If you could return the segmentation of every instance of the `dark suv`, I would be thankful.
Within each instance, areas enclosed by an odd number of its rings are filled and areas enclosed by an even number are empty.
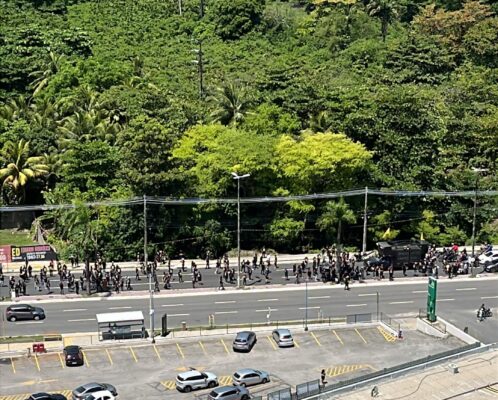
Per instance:
[[[39,307],[35,307],[25,304],[18,304],[7,307],[6,312],[6,319],[13,322],[19,320],[39,320],[45,318],[45,314],[43,309]]]
[[[63,351],[64,353],[64,357],[66,365],[67,366],[76,365],[80,365],[80,366],[84,364],[84,358],[81,347],[80,347],[76,345],[69,345],[71,346],[66,346]]]

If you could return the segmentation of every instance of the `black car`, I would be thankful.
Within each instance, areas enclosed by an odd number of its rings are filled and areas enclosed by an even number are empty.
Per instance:
[[[80,366],[84,364],[84,358],[81,347],[74,345],[70,345],[72,346],[66,346],[63,351],[64,353],[64,357],[66,365],[67,366],[76,365],[80,365]]]
[[[373,270],[378,266],[382,267],[385,270],[389,268],[391,264],[391,260],[387,257],[381,257],[379,258],[375,257],[371,257],[365,260],[364,261],[365,267],[369,270]]]
[[[6,312],[6,319],[13,322],[19,320],[40,320],[45,318],[45,314],[43,309],[39,307],[34,307],[30,305],[24,304],[18,304],[7,307]]]
[[[491,273],[492,272],[498,272],[498,261],[494,261],[496,262],[493,262],[484,267],[484,271],[487,272]]]
[[[36,393],[31,395],[27,400],[67,400],[67,399],[64,395],[58,394],[51,394],[43,392],[39,392],[41,393]]]

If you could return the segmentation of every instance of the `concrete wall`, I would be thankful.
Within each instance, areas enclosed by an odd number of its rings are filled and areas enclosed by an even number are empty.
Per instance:
[[[464,332],[460,329],[454,325],[445,320],[438,316],[438,320],[444,324],[445,324],[447,333],[448,333],[456,337],[464,342],[468,344],[473,344],[471,343],[479,342],[479,340]]]
[[[440,330],[436,328],[430,323],[426,320],[419,318],[417,318],[416,325],[417,330],[418,330],[428,335],[440,338],[445,338],[449,336],[448,333],[449,332],[445,333]]]

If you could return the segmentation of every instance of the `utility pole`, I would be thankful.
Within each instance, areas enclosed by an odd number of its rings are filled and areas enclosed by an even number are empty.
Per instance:
[[[241,263],[240,260],[241,256],[240,237],[240,231],[241,233],[240,224],[240,180],[246,178],[250,176],[250,174],[245,174],[240,176],[236,173],[232,171],[232,176],[234,180],[237,180],[237,248],[238,260],[237,283],[237,287],[239,288],[241,287],[240,282]]]
[[[477,204],[477,198],[479,178],[479,173],[488,171],[488,169],[480,168],[472,168],[472,172],[476,173],[476,177],[474,189],[474,198],[473,213],[472,236],[472,257],[473,259],[471,265],[471,277],[475,277],[475,269],[478,265],[477,258],[475,254],[476,232],[476,226]]]
[[[203,18],[204,14],[204,0],[200,0],[200,5],[199,14],[200,18]]]
[[[197,65],[199,84],[199,98],[202,100],[204,97],[204,85],[203,81],[204,67],[203,53],[202,46],[202,40],[197,40],[198,48],[199,49],[193,49],[192,51],[197,54],[197,59],[192,62]]]
[[[308,279],[305,279],[305,323],[304,330],[307,331],[308,331]]]
[[[363,231],[362,252],[362,256],[365,255],[366,251],[367,241],[367,220],[368,200],[368,187],[365,187],[365,191],[364,212],[364,218]]]
[[[150,328],[150,334],[152,343],[155,343],[154,332],[154,306],[153,299],[152,282],[153,268],[151,268],[148,278],[149,278],[149,306]],[[148,263],[147,240],[147,214],[146,197],[144,194],[143,199],[143,203],[144,207],[143,211],[144,219],[144,262],[145,268],[147,271]]]

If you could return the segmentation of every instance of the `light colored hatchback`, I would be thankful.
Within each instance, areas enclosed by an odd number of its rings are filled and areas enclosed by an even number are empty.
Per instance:
[[[245,368],[247,369],[241,369],[237,371],[233,374],[233,385],[245,386],[249,386],[259,384],[264,384],[270,381],[270,377],[267,372],[253,369]]]
[[[176,381],[176,390],[183,392],[190,392],[196,389],[213,388],[218,386],[218,379],[216,375],[210,372],[202,372],[192,369],[192,370],[178,374]]]
[[[250,395],[248,390],[244,387],[240,386],[224,386],[215,389],[209,393],[208,400],[246,400],[250,399]]]
[[[238,333],[237,333],[236,337],[233,342],[233,351],[237,352],[238,351],[246,351],[248,352],[252,350],[257,341],[256,334],[251,331],[243,331]]]
[[[272,336],[274,340],[280,348],[281,347],[293,347],[294,343],[292,335],[289,329],[277,329],[273,331]]]

